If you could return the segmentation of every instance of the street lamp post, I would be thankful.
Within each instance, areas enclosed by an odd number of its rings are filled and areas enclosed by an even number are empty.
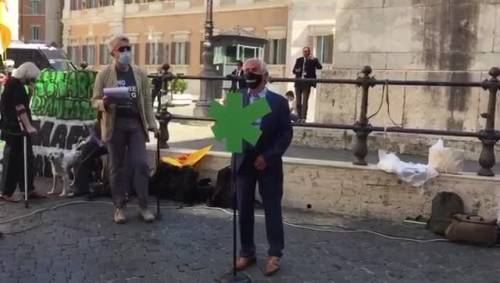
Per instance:
[[[202,76],[216,76],[215,69],[213,63],[214,53],[214,49],[212,43],[212,39],[214,26],[213,17],[213,0],[207,0],[206,7],[206,15],[204,27],[204,37],[202,59],[203,57],[203,69],[201,73]],[[200,95],[195,108],[195,115],[203,116],[207,116],[208,112],[208,107],[210,103],[214,100],[216,92],[216,87],[217,85],[215,81],[207,80],[202,80],[200,87]]]

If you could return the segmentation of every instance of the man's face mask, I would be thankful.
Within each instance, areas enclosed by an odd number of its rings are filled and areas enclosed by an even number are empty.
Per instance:
[[[261,74],[254,73],[250,72],[248,72],[244,74],[245,81],[247,85],[250,89],[255,89],[261,84],[263,79],[263,75]]]

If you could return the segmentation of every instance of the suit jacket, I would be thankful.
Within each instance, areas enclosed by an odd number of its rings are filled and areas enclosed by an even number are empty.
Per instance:
[[[116,67],[115,63],[112,63],[100,71],[97,76],[94,85],[92,101],[92,105],[101,113],[101,133],[103,142],[108,142],[111,138],[115,120],[116,111],[114,103],[110,105],[109,109],[105,109],[103,101],[103,89],[105,88],[116,87],[117,79]],[[136,83],[138,97],[137,101],[144,133],[146,135],[146,139],[149,140],[147,131],[151,129],[156,129],[158,128],[152,106],[151,97],[150,84],[147,75],[145,71],[136,66],[131,66],[133,71]]]
[[[245,80],[241,79],[243,80],[236,81],[232,81],[232,84],[231,89],[238,90],[246,89],[247,88]],[[243,70],[240,70],[240,72],[238,75],[238,71],[236,68],[231,74],[234,76],[238,76],[242,77],[243,75]]]
[[[293,75],[294,73],[296,78],[302,78],[302,77],[304,73],[304,78],[317,78],[316,73],[316,69],[322,70],[322,66],[321,64],[317,58],[307,60],[305,64],[304,63],[304,57],[299,57],[301,58],[297,58],[295,65],[293,69]],[[316,83],[302,83],[296,82],[294,87],[302,87],[309,86],[316,87]]]
[[[261,121],[260,128],[262,133],[256,145],[252,146],[245,141],[244,152],[240,154],[233,154],[232,161],[233,170],[239,171],[244,162],[250,162],[252,165],[258,155],[263,155],[268,167],[273,167],[277,169],[281,168],[282,164],[282,157],[289,146],[293,136],[293,131],[290,120],[290,112],[287,100],[280,95],[268,90],[266,94],[266,99],[272,111],[264,116]],[[241,91],[244,98],[244,105],[249,105],[249,94],[245,91]]]

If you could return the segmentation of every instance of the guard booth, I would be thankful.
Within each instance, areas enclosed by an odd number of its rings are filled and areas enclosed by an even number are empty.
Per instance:
[[[245,30],[237,28],[229,31],[224,32],[212,37],[212,43],[214,47],[214,64],[217,75],[222,76],[226,76],[232,73],[236,68],[236,61],[240,60],[244,62],[246,59],[255,58],[264,59],[264,48],[268,41],[266,39],[257,37],[251,33]],[[223,81],[221,87],[220,97],[231,88],[231,81]]]

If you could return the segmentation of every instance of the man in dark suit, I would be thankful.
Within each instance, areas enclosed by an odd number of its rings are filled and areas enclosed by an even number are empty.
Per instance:
[[[247,88],[247,87],[244,80],[233,80],[232,82],[231,89],[234,90],[242,90]],[[230,74],[234,77],[243,77],[244,72],[243,69],[243,62],[239,60],[237,62],[237,68]]]
[[[318,59],[311,56],[311,52],[309,47],[304,47],[303,52],[303,56],[297,59],[294,67],[293,72],[296,78],[309,78],[316,79],[316,69],[321,70],[322,66]],[[308,103],[311,87],[316,87],[316,83],[302,82],[296,82],[295,85],[297,105],[297,109],[299,117],[302,121],[305,121],[307,117]]]
[[[164,87],[168,88],[168,78],[172,76],[172,74],[169,70],[170,68],[170,64],[166,63],[165,62],[158,70],[158,75],[153,78],[152,83],[153,87],[152,92],[152,103],[154,106],[154,102],[157,97],[158,99],[158,105],[157,112],[161,111],[160,107],[161,91]],[[163,85],[166,83],[167,85]]]
[[[256,255],[254,239],[254,201],[256,184],[259,183],[259,191],[263,202],[268,243],[269,243],[268,258],[264,273],[269,276],[280,270],[280,259],[284,245],[284,236],[281,207],[281,203],[283,192],[283,170],[282,157],[292,140],[293,132],[290,122],[290,113],[287,100],[278,94],[270,91],[266,88],[268,73],[264,62],[257,59],[248,59],[243,66],[245,79],[248,90],[242,92],[245,106],[259,99],[266,99],[272,111],[254,123],[256,127],[260,127],[262,134],[254,147],[245,143],[243,154],[234,154],[232,160],[233,169],[236,173],[237,197],[237,202],[239,213],[241,249],[240,256],[237,261],[237,270],[243,270],[256,262]]]

